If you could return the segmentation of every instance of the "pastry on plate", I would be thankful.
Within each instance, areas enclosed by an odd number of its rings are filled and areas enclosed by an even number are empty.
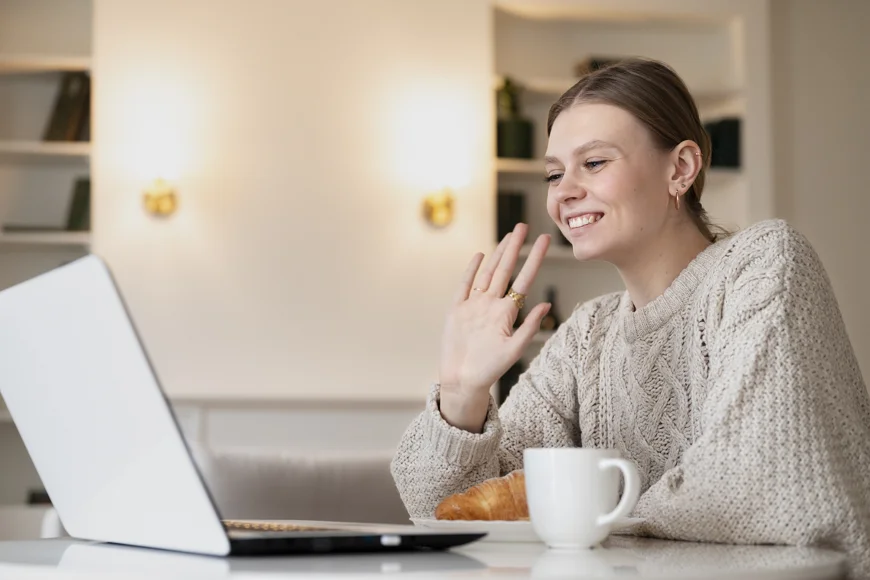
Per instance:
[[[507,521],[528,520],[529,515],[526,494],[524,474],[521,469],[503,476],[486,480],[462,493],[458,493],[447,497],[436,507],[435,516],[437,520],[496,520]]]

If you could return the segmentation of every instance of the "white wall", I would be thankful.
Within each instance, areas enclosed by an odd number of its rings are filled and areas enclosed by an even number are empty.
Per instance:
[[[112,265],[164,384],[172,396],[422,399],[436,374],[442,314],[462,270],[474,251],[490,249],[494,235],[490,9],[486,1],[325,0],[314,2],[274,0],[96,0],[94,9],[95,143],[93,165],[95,193],[93,248]],[[160,174],[176,181],[180,196],[179,212],[167,221],[149,219],[141,209],[140,190]],[[431,231],[419,217],[422,194],[446,185],[457,188],[457,220],[447,231]]]
[[[863,0],[775,0],[771,8],[777,198],[780,213],[807,235],[821,256],[830,276],[865,378],[870,378],[870,242],[867,235],[867,217],[870,213],[870,190],[868,186],[867,157],[870,152],[870,38],[866,32],[870,19],[870,3]]]

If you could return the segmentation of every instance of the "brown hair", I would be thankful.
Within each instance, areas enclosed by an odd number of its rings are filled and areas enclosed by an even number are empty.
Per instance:
[[[710,139],[700,120],[696,104],[682,80],[669,66],[655,60],[640,58],[628,58],[589,73],[564,93],[550,109],[547,126],[548,137],[557,117],[565,110],[579,103],[604,103],[622,108],[638,119],[649,131],[656,146],[667,152],[684,140],[691,139],[701,148],[702,166],[691,187],[683,196],[691,219],[706,238],[712,241],[728,233],[711,223],[700,201],[711,156]]]

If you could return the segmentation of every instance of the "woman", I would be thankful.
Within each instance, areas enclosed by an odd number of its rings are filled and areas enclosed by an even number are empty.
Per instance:
[[[572,446],[616,448],[637,465],[644,485],[634,515],[646,519],[642,533],[672,539],[733,543],[765,543],[827,546],[848,552],[857,572],[870,573],[870,401],[825,271],[807,240],[781,220],[764,221],[733,235],[715,235],[700,204],[711,147],[689,92],[671,68],[653,61],[632,58],[584,77],[550,108],[546,168],[548,214],[569,239],[578,260],[606,260],[616,266],[627,289],[580,304],[547,343],[498,409],[488,391],[527,347],[550,305],[536,304],[519,328],[512,330],[519,308],[548,248],[549,237],[538,237],[512,288],[507,288],[528,229],[519,223],[483,265],[483,255],[475,255],[465,273],[449,313],[443,335],[439,383],[434,386],[425,409],[404,434],[391,469],[402,497],[412,517],[431,517],[442,498],[521,467],[524,448]]]

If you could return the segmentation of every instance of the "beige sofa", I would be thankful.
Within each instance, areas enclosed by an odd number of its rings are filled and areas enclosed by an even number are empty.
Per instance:
[[[191,444],[192,451],[222,517],[226,519],[289,519],[410,524],[409,518],[397,491],[389,470],[391,452],[353,453],[317,453],[305,454],[245,448],[214,450],[206,450]],[[41,528],[41,537],[57,537],[66,535],[61,523],[51,509],[47,514],[40,513],[28,530]]]
[[[254,450],[243,448],[204,452],[197,449],[195,456],[222,516],[228,519],[292,519],[392,523],[409,524],[409,517],[400,498],[389,470],[391,453],[384,452],[327,454],[321,453],[304,454]]]

